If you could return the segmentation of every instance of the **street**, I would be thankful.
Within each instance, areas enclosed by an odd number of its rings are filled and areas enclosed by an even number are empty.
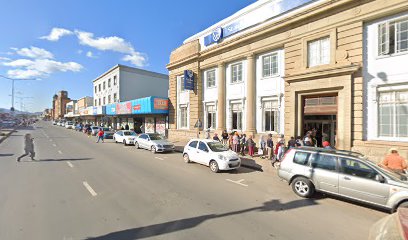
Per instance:
[[[21,129],[14,133],[0,145],[0,239],[99,239],[118,239],[122,240],[141,239],[331,239],[367,239],[370,226],[388,213],[362,205],[318,194],[312,199],[303,199],[296,196],[285,182],[280,181],[275,173],[259,172],[242,167],[237,171],[214,174],[205,166],[184,163],[181,153],[156,154],[130,146],[115,143],[111,140],[97,144],[94,137],[88,138],[85,134],[53,125],[49,122],[41,121],[31,128]],[[16,157],[23,153],[23,135],[29,132],[33,135],[37,161],[31,161],[29,157],[23,158],[21,162],[16,162]]]

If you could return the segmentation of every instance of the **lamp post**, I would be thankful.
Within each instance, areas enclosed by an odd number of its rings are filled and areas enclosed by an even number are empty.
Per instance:
[[[14,93],[15,89],[14,84],[15,86],[15,81],[24,81],[37,80],[39,79],[19,79],[11,78],[1,75],[0,76],[1,77],[5,79],[11,80],[12,82],[12,90],[11,99],[12,97],[11,102],[11,109],[9,110],[14,111]]]

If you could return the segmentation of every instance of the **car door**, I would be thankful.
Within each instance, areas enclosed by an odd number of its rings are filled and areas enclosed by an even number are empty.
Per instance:
[[[123,133],[122,131],[118,131],[116,134],[116,138],[115,136],[117,142],[122,142],[123,141],[122,137]]]
[[[208,147],[206,143],[202,141],[201,140],[198,144],[197,151],[197,162],[203,164],[208,165],[209,163],[209,151]]]
[[[385,205],[389,197],[390,189],[389,185],[385,183],[382,183],[376,180],[376,175],[382,175],[375,170],[375,169],[364,163],[355,159],[343,157],[339,157],[340,163],[339,188],[339,193],[343,195],[361,200],[376,204]]]
[[[192,141],[187,145],[186,152],[188,155],[190,160],[196,162],[197,155],[198,149],[197,150],[198,142],[199,141]]]
[[[147,139],[147,135],[145,134],[141,134],[138,140],[139,145],[141,148],[145,148],[145,149],[147,148],[146,143]]]
[[[310,175],[312,180],[316,186],[317,189],[328,192],[338,194],[339,175],[337,165],[337,156],[328,154],[320,153],[316,153],[311,155],[311,164]]]

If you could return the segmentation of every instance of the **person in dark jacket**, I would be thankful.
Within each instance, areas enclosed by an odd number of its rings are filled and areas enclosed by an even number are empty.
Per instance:
[[[213,140],[221,142],[220,141],[220,140],[217,133],[214,133]]]
[[[272,160],[273,156],[273,150],[274,142],[273,144],[272,134],[270,134],[269,133],[268,138],[266,142],[266,146],[268,153],[268,160]]]
[[[24,138],[24,151],[26,152],[17,158],[17,162],[20,162],[21,158],[25,157],[26,156],[30,155],[31,159],[31,160],[35,160],[34,158],[35,154],[34,149],[33,137],[32,139],[31,134],[27,133]]]
[[[228,143],[229,135],[226,130],[224,130],[221,136],[222,138],[222,143],[225,145],[229,144]]]
[[[288,142],[288,148],[291,149],[296,147],[297,145],[297,143],[294,137],[291,137],[289,141]]]
[[[248,138],[247,142],[246,142],[248,150],[248,154],[252,157],[254,156],[254,153],[255,143],[253,139],[253,137],[251,134]]]

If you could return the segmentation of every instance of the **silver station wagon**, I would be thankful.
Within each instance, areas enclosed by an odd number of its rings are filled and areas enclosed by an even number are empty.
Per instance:
[[[291,185],[294,192],[301,197],[311,197],[315,191],[323,192],[366,203],[390,210],[393,212],[399,207],[408,207],[408,184],[406,176],[394,173],[380,167],[366,158],[362,155],[358,153],[347,151],[329,150],[320,148],[304,147],[289,150],[283,159],[278,169],[278,174],[281,179],[285,180]]]

